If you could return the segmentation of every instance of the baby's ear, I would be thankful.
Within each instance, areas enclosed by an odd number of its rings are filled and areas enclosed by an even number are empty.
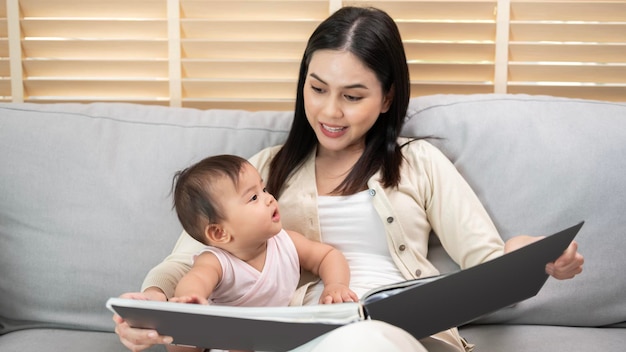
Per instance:
[[[210,224],[205,227],[205,236],[209,243],[214,243],[219,244],[228,243],[231,239],[229,234],[218,224]]]

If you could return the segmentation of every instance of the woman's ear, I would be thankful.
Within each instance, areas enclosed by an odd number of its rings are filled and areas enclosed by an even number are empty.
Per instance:
[[[210,224],[205,227],[205,232],[204,234],[209,243],[221,244],[229,242],[231,238],[229,234],[218,224]]]
[[[381,113],[386,113],[389,109],[394,98],[395,94],[395,89],[393,85],[388,92],[383,98],[383,102],[381,110]]]

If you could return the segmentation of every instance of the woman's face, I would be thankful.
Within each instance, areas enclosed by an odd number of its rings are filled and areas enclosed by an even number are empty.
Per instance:
[[[319,143],[318,153],[334,153],[357,149],[362,150],[365,145],[365,136],[367,132],[375,123],[380,113],[386,112],[389,108],[392,96],[383,96],[382,87],[374,72],[368,68],[355,56],[351,52],[335,50],[319,50],[314,53],[309,64],[308,73],[305,80],[303,96],[306,116],[316,135]]]

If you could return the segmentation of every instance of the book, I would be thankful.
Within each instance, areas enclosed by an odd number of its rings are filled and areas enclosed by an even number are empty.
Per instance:
[[[266,351],[287,351],[344,325],[367,319],[381,320],[404,329],[418,339],[426,337],[441,331],[468,323],[480,317],[532,297],[538,293],[548,278],[544,268],[546,264],[558,258],[572,241],[585,222],[581,222],[573,226],[494,259],[464,270],[420,279],[409,280],[371,290],[357,302],[323,305],[279,307],[235,307],[211,305],[203,305],[111,298],[106,303],[108,309],[120,315],[133,327],[154,329],[163,335],[173,336],[175,344],[209,348]]]

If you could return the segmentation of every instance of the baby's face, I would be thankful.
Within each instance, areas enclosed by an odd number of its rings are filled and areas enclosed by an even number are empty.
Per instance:
[[[215,188],[218,192],[217,197],[220,201],[225,219],[221,224],[228,233],[233,236],[234,242],[239,246],[254,246],[262,244],[268,239],[277,234],[282,229],[278,204],[274,197],[266,191],[264,182],[256,169],[251,164],[246,164],[242,167],[237,185],[233,184],[230,179],[224,177]]]

